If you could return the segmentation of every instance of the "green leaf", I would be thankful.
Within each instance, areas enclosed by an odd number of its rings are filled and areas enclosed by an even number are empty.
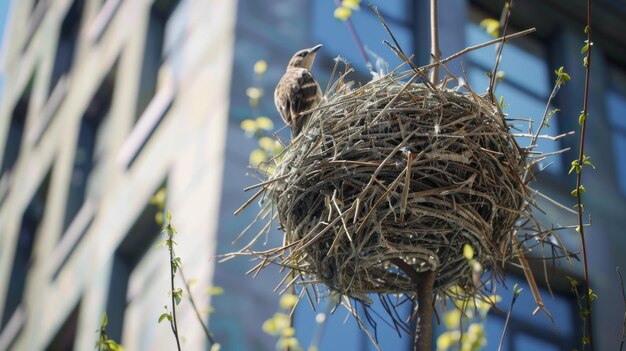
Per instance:
[[[500,22],[498,20],[491,18],[485,18],[487,19],[483,19],[480,23],[479,26],[484,29],[486,33],[495,38],[499,37],[500,26]]]
[[[175,300],[176,305],[179,305],[182,300],[183,291],[180,288],[173,291],[173,295]]]
[[[585,121],[587,117],[587,115],[583,110],[579,116],[578,120],[579,124],[580,125],[582,126]]]
[[[108,323],[108,317],[106,312],[105,311],[102,318],[101,327],[106,327]]]
[[[597,294],[590,288],[588,293],[590,298],[590,301],[593,302],[597,300],[598,298]]]
[[[561,110],[557,108],[556,108],[552,110],[551,110],[547,115],[544,121],[544,127],[549,127],[549,121],[553,118],[554,114],[555,114]]]
[[[587,309],[582,309],[580,312],[581,319],[586,320],[589,315],[589,310]]]
[[[560,85],[571,79],[570,75],[566,72],[564,71],[564,67],[562,66],[556,70],[554,71],[557,76],[556,84],[559,85]]]
[[[117,343],[113,340],[110,340],[110,339],[106,341],[106,347],[108,347],[107,351],[121,351],[122,349],[122,347]]]
[[[469,260],[473,259],[474,255],[474,250],[471,245],[467,244],[465,244],[463,248],[463,256],[468,260]]]
[[[341,21],[345,21],[349,19],[352,15],[352,11],[351,9],[346,7],[340,6],[335,9],[334,13],[334,17],[339,20]]]
[[[589,26],[585,26],[584,31],[585,34],[588,34],[590,30],[590,27]]]
[[[506,73],[504,71],[500,70],[496,72],[496,80],[499,82],[504,80],[506,75]]]
[[[591,163],[590,158],[591,157],[587,157],[586,155],[583,155],[583,163],[584,165],[588,165],[592,167],[595,171],[596,167]]]
[[[581,50],[581,54],[583,54],[587,52],[589,48],[589,44],[585,44],[582,48]]]
[[[580,193],[581,195],[585,193],[586,192],[586,188],[581,184],[578,188],[571,191],[571,195],[575,197]]]
[[[582,168],[579,164],[579,163],[578,159],[576,159],[571,162],[571,167],[568,173],[569,174],[571,174],[575,169],[576,173],[580,173],[581,168]]]
[[[502,109],[503,109],[509,106],[509,104],[506,104],[505,101],[504,96],[501,96],[499,100],[499,104]]]
[[[207,292],[211,295],[220,295],[224,293],[224,289],[223,288],[218,286],[215,286],[208,289],[207,288]]]
[[[570,282],[570,286],[573,288],[575,288],[579,285],[578,281],[574,278],[570,276],[566,275],[566,279]]]
[[[158,323],[162,322],[164,318],[165,319],[167,318],[170,322],[172,319],[172,315],[171,317],[170,313],[164,313],[161,315],[160,316],[158,320]]]
[[[171,264],[171,269],[175,275],[178,269],[178,268],[182,266],[182,262],[180,257],[176,257],[172,259]]]

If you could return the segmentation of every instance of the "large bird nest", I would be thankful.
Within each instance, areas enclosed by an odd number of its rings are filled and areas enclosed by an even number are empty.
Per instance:
[[[478,96],[437,89],[421,84],[404,84],[391,74],[351,91],[342,91],[327,98],[317,111],[311,115],[301,135],[285,153],[274,177],[278,179],[269,189],[269,197],[276,207],[297,270],[344,294],[365,293],[406,293],[415,291],[415,283],[390,260],[398,257],[418,272],[437,271],[435,289],[452,285],[471,286],[471,267],[463,253],[465,243],[472,246],[477,261],[492,268],[500,264],[514,224],[522,215],[526,189],[520,177],[526,168],[526,155],[509,133],[501,111]]]
[[[264,251],[246,251],[262,258],[259,269],[271,263],[277,263],[288,268],[306,283],[322,283],[333,291],[349,297],[361,298],[368,293],[414,293],[417,287],[405,268],[397,266],[398,258],[416,272],[436,271],[435,291],[445,294],[449,286],[457,285],[469,292],[476,291],[480,282],[463,252],[466,245],[470,245],[474,252],[473,261],[486,269],[483,280],[499,276],[500,268],[517,253],[513,235],[520,218],[533,218],[528,204],[531,200],[525,180],[531,163],[526,150],[517,144],[499,107],[471,91],[464,93],[420,83],[405,83],[414,72],[399,74],[390,73],[355,89],[340,79],[309,116],[302,131],[276,160],[276,171],[260,184],[264,205],[259,215],[276,218],[285,234],[283,246]]]

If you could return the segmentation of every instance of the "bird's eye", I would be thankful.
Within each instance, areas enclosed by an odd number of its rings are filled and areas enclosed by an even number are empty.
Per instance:
[[[297,55],[301,57],[302,57],[306,56],[306,52],[302,52]]]

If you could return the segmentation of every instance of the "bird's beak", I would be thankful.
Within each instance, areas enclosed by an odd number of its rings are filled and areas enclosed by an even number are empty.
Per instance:
[[[322,46],[322,44],[319,44],[315,46],[310,49],[309,48],[309,53],[307,54],[313,54],[317,52]]]

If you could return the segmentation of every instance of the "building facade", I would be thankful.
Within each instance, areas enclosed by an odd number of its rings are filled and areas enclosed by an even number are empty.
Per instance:
[[[281,126],[270,95],[294,50],[322,43],[314,71],[324,88],[338,54],[356,67],[355,79],[365,81],[370,76],[345,24],[333,18],[334,0],[44,0],[2,1],[0,9],[7,8],[0,58],[0,350],[92,350],[103,312],[109,313],[109,335],[130,350],[176,349],[169,325],[157,321],[169,299],[169,266],[167,249],[154,247],[164,237],[154,217],[162,209],[150,200],[161,188],[178,234],[176,252],[182,259],[186,278],[198,280],[191,289],[204,314],[203,318],[224,350],[274,350],[276,340],[261,332],[261,324],[279,308],[274,288],[281,276],[271,270],[254,279],[244,275],[253,264],[243,259],[218,264],[219,256],[237,249],[231,242],[256,214],[247,211],[238,217],[232,214],[249,197],[241,189],[258,181],[246,176],[249,154],[257,142],[245,137],[239,126],[243,119],[264,115],[272,117],[278,130]],[[593,312],[597,349],[617,349],[621,334],[623,312],[615,266],[626,267],[624,235],[626,199],[626,76],[625,7],[623,1],[605,1],[595,4],[592,102],[587,149],[599,170],[586,174],[586,208],[595,222],[588,232],[592,286],[600,297]],[[561,90],[554,103],[559,109],[548,132],[555,135],[578,129],[577,119],[582,106],[582,56],[585,2],[581,0],[516,1],[511,21],[513,31],[537,26],[537,33],[505,46],[502,67],[507,75],[495,93],[506,96],[510,116],[535,119],[541,115],[554,80],[553,70],[563,65],[573,78]],[[549,276],[554,298],[541,277],[541,288],[559,329],[543,316],[531,317],[534,303],[527,287],[514,313],[504,350],[569,350],[579,345],[580,331],[576,302],[562,278],[565,274],[581,277],[582,267],[576,262],[572,270],[561,263],[545,273],[539,264],[538,277]],[[440,22],[443,57],[489,39],[479,25],[482,18],[499,18],[503,1],[441,0]],[[429,23],[427,1],[381,0],[377,4],[406,52],[413,52],[419,65],[429,61]],[[366,336],[342,309],[328,317],[320,350],[375,350]],[[392,67],[401,62],[382,43],[387,35],[364,2],[352,18],[373,62],[378,55]],[[572,204],[573,177],[566,175],[574,151],[553,158],[553,164],[538,176],[542,192],[566,204]],[[448,69],[469,81],[477,92],[485,90],[485,75],[496,56],[491,47],[449,63]],[[187,299],[178,308],[184,350],[206,350],[207,342]],[[314,337],[316,313],[303,303],[296,313],[296,331],[305,348]],[[398,338],[394,331],[382,325],[378,339],[384,349],[410,349],[410,337]],[[575,225],[575,217],[540,199],[547,212],[547,224]],[[497,346],[505,315],[495,313],[487,319],[488,347]],[[540,145],[544,152],[564,148],[578,149],[577,136]],[[245,90],[254,85],[266,91],[258,106],[252,109]],[[268,71],[260,81],[251,68],[259,58],[269,62]],[[579,239],[574,231],[561,235],[573,252],[579,250]],[[219,285],[226,293],[219,296],[206,295],[206,288]],[[523,278],[512,271],[509,280],[524,286]],[[269,242],[281,241],[279,231],[273,231]]]
[[[203,289],[211,285],[215,261],[214,257],[226,136],[236,10],[236,1],[208,1],[34,0],[9,3],[2,64],[4,86],[0,107],[0,131],[1,159],[0,222],[3,228],[0,237],[0,349],[25,350],[93,350],[103,312],[108,311],[110,336],[131,350],[172,349],[176,346],[167,323],[156,324],[168,300],[169,266],[167,249],[154,247],[164,237],[154,219],[159,209],[149,201],[162,186],[167,189],[167,206],[173,215],[173,224],[182,237],[176,249],[183,261],[186,276],[199,282],[193,287],[203,310],[210,303]],[[207,343],[192,310],[181,307],[177,313],[185,349],[202,349]]]

